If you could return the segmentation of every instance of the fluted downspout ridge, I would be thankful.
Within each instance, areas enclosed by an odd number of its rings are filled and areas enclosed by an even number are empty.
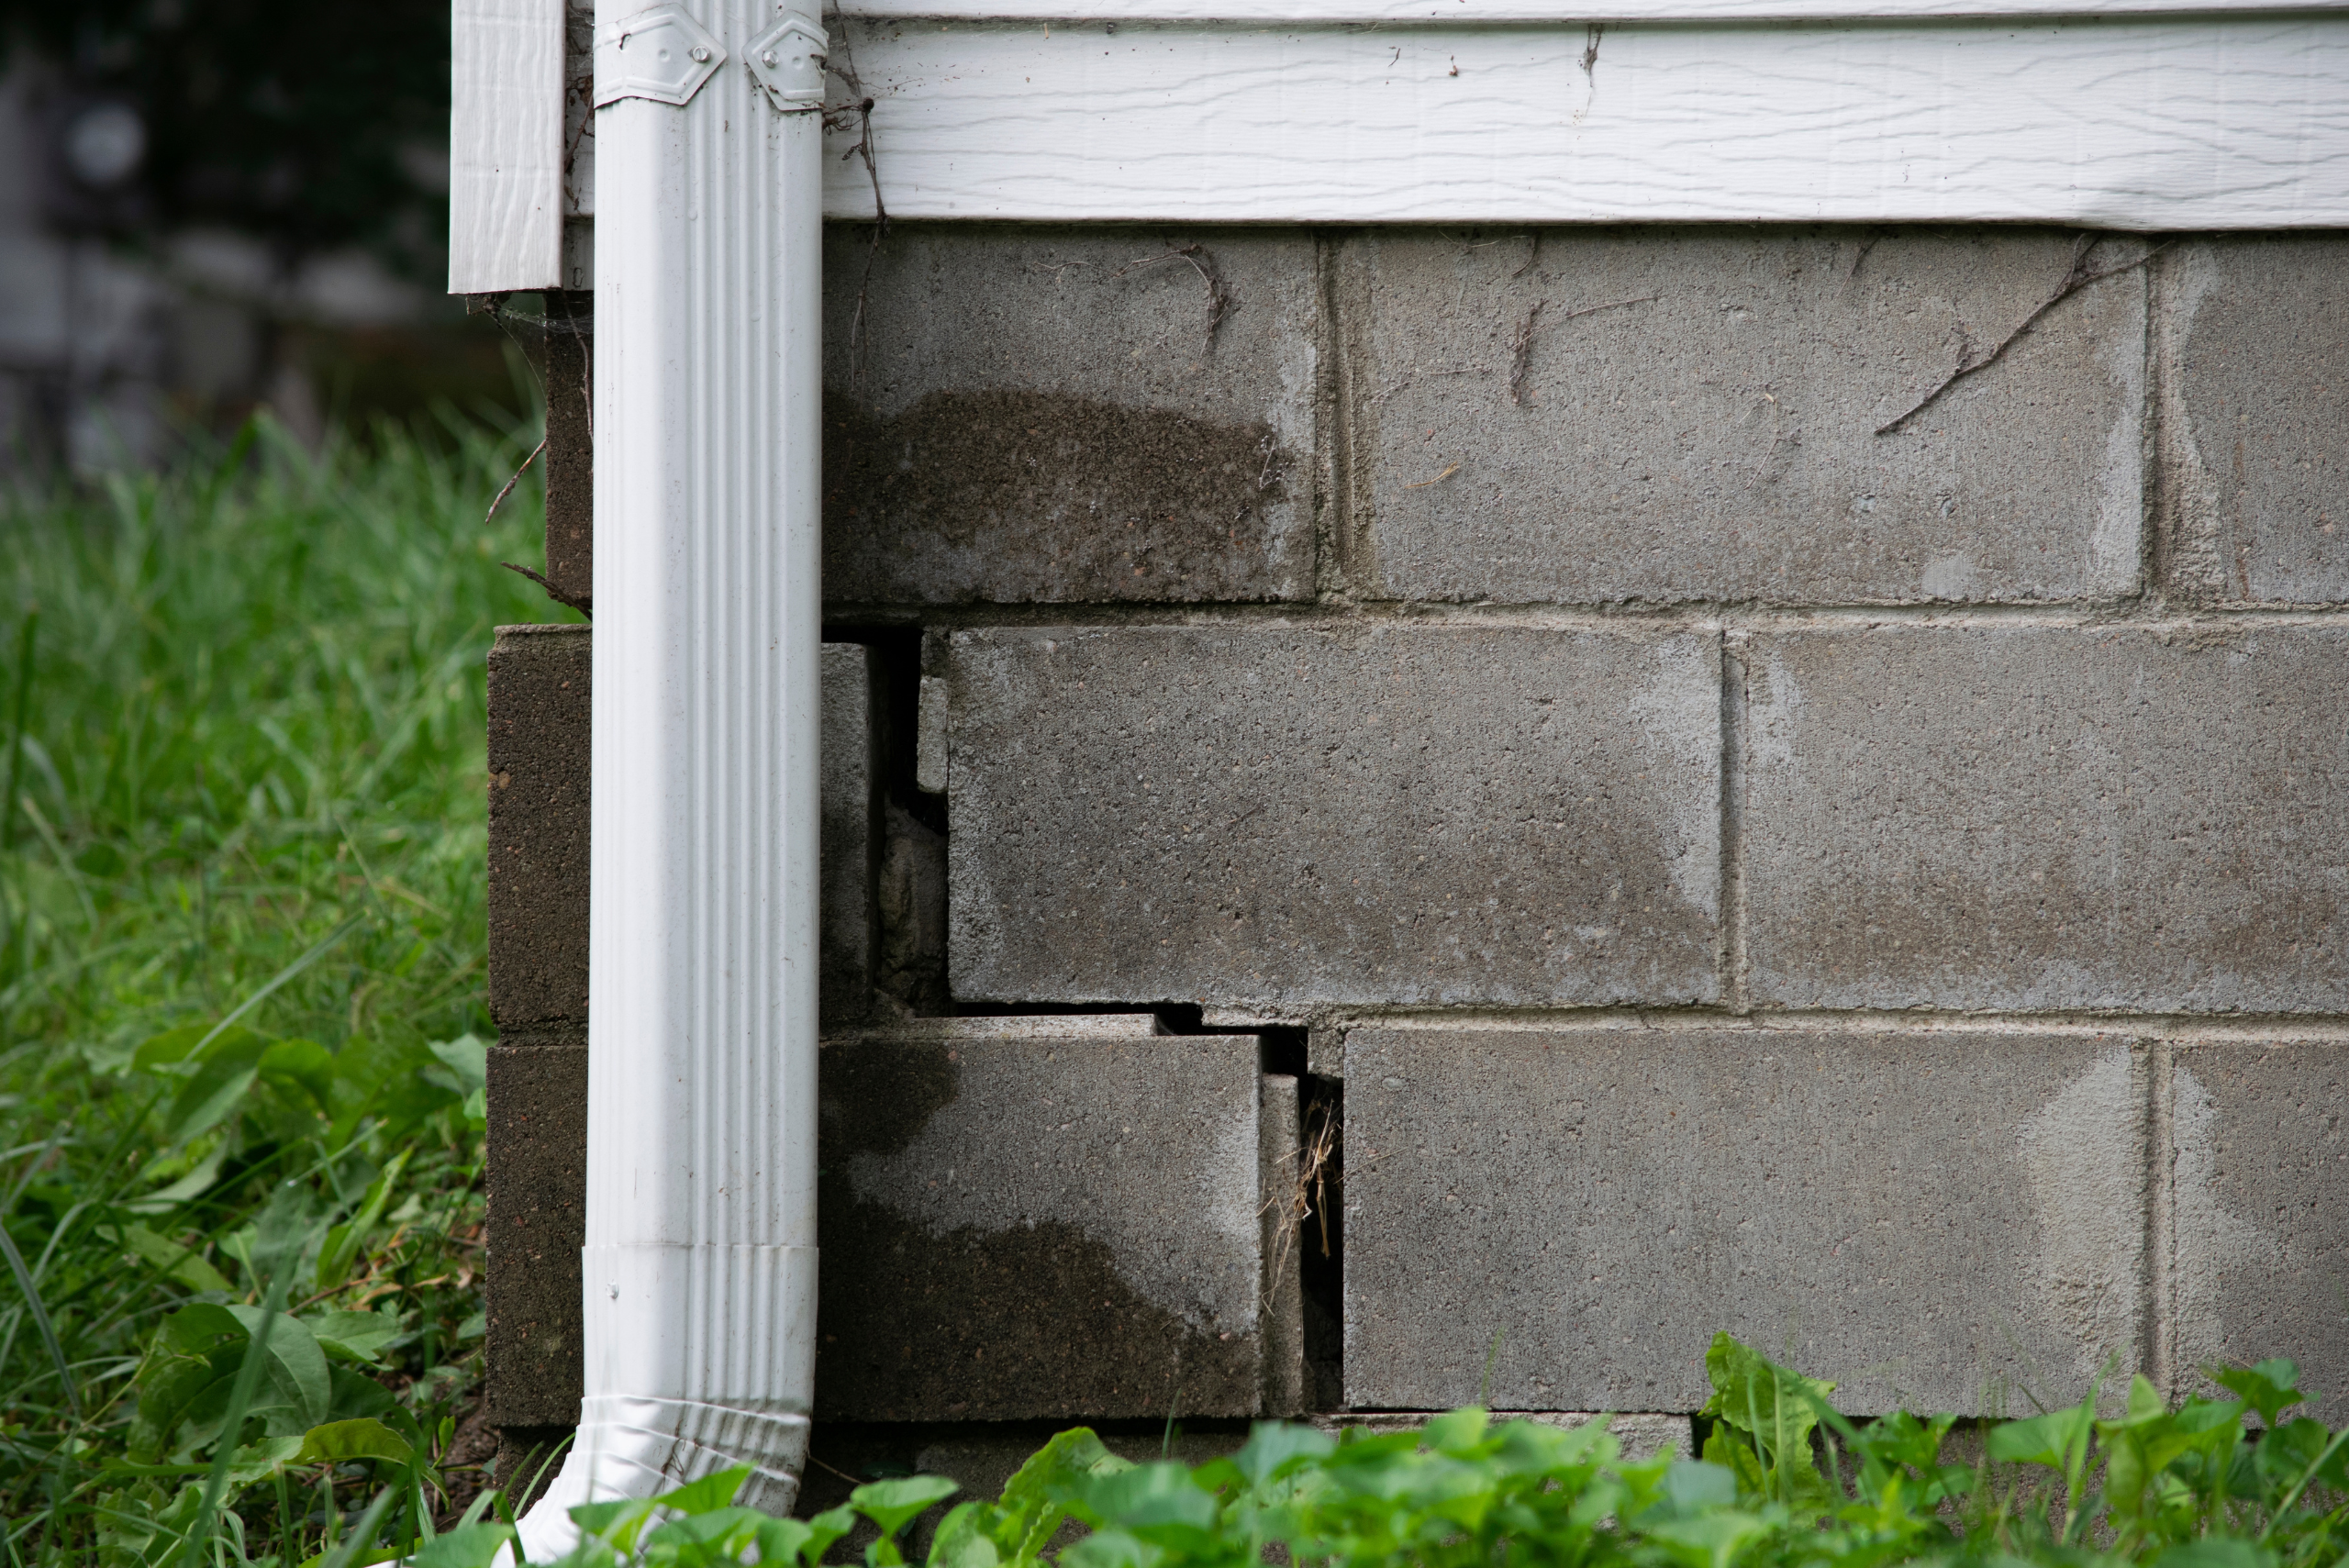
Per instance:
[[[596,114],[596,584],[587,1200],[584,1259],[585,1386],[579,1439],[547,1496],[523,1521],[525,1551],[541,1561],[571,1544],[568,1507],[591,1499],[642,1496],[740,1462],[756,1470],[744,1501],[780,1512],[793,1501],[806,1456],[814,1355],[819,598],[819,115],[778,100],[775,38],[823,38],[813,15],[747,0],[700,0],[646,10],[635,0],[607,0],[597,8],[597,99]],[[665,71],[698,79],[677,103],[661,97]]]

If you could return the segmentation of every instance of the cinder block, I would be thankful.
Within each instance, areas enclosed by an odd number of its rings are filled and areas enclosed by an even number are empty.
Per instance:
[[[2111,1035],[1690,1029],[1354,1029],[1347,1039],[1345,1376],[1350,1405],[1430,1409],[1475,1400],[1489,1357],[1492,1403],[1498,1407],[1693,1411],[1709,1395],[1703,1351],[1722,1329],[1803,1370],[1836,1380],[1842,1408],[1981,1411],[2002,1380],[2026,1380],[2042,1397],[2076,1398],[2110,1354],[2130,1371],[2140,1365],[2148,1193],[2149,1076],[2128,1043]]]
[[[1265,1370],[1261,1414],[1275,1417],[1294,1417],[1308,1407],[1301,1270],[1307,1195],[1302,1186],[1301,1108],[1298,1080],[1291,1074],[1265,1074],[1262,1080],[1259,1118],[1260,1140],[1259,1207],[1263,1276],[1260,1296]]]
[[[493,1016],[503,1031],[586,1023],[592,628],[551,625],[499,628],[488,662],[489,826],[487,857],[488,996]],[[869,651],[857,645],[826,644],[822,652],[821,878],[820,975],[824,1017],[842,1025],[863,1019],[869,1004],[875,942],[874,873],[879,843],[874,739],[877,705]]]
[[[488,822],[486,883],[487,989],[489,1008],[501,1031],[562,1025],[584,1026],[586,1019],[589,869],[591,632],[584,625],[501,626],[487,659]]]
[[[1708,1001],[1716,997],[1720,733],[1717,638],[1680,629],[1603,632],[1393,625],[1347,628],[1230,626],[958,632],[952,647],[949,972],[958,997],[1062,1003],[1177,999],[1218,1006],[1326,1002],[1525,1005]]]
[[[584,1235],[587,1054],[584,1034],[549,1042],[493,1045],[488,1055],[486,1163],[488,1200],[485,1283],[488,1325],[484,1360],[487,1405],[492,1423],[503,1429],[570,1425],[577,1420],[582,1391],[581,1250]]]
[[[825,1027],[852,1025],[867,1016],[873,995],[877,929],[875,892],[881,838],[875,815],[880,797],[876,748],[879,700],[874,662],[869,650],[860,645],[827,643],[821,649],[821,704],[819,1006]]]
[[[1319,303],[1313,239],[1303,232],[1116,230],[898,224],[875,246],[869,228],[832,225],[827,234],[825,584],[827,601],[905,603],[1259,600],[1308,597],[1314,580],[1312,500]]]
[[[2172,399],[2163,428],[2177,513],[2171,569],[2182,584],[2226,600],[2338,603],[2349,599],[2349,451],[2341,436],[2349,424],[2349,239],[2334,237],[2229,237],[2189,243],[2162,261],[2159,325]]]
[[[820,1296],[816,1407],[818,1420],[996,1420],[1252,1415],[1264,1408],[1267,1378],[1261,1238],[1258,1041],[1252,1036],[1162,1037],[1143,1016],[1086,1026],[1079,1019],[949,1020],[825,1044],[821,1062]]]
[[[1720,599],[1786,603],[2041,600],[2126,594],[2139,579],[2147,284],[2141,269],[2096,282],[2049,311],[1995,363],[1958,384],[1893,433],[1877,434],[1968,357],[1986,354],[2049,295],[2072,265],[2071,234],[2015,230],[1709,229],[1408,230],[1348,240],[1337,264],[1352,416],[1348,581],[1375,596],[1500,603]],[[2139,242],[2111,240],[2090,261],[2110,265]]]
[[[2301,1367],[2301,1385],[2322,1396],[2301,1412],[2339,1427],[2349,1415],[2349,1132],[2343,1129],[2343,1106],[2349,1106],[2349,1044],[2337,1040],[2276,1043],[2213,1042],[2179,1045],[2173,1054],[2169,1085],[2171,1152],[2167,1173],[2175,1250],[2171,1276],[2175,1341],[2173,1375],[2182,1386],[2199,1386],[2198,1367],[2289,1356]]]
[[[593,294],[562,291],[546,291],[543,365],[546,405],[546,514],[544,526],[546,574],[560,600],[589,610],[593,596],[593,489],[592,350],[594,325]]]
[[[2062,628],[1874,628],[1754,637],[1748,650],[1744,832],[1752,996],[1786,1006],[2329,1011],[2349,1006],[2343,920],[2349,881],[2336,804],[2349,786],[2341,738],[2349,721],[2349,634],[2322,627]]]

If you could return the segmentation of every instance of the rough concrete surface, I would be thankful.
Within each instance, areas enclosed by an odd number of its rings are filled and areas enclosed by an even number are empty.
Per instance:
[[[2175,1339],[2173,1376],[2182,1388],[2201,1385],[2195,1368],[2288,1356],[2301,1368],[2300,1385],[2321,1396],[2302,1413],[2338,1426],[2349,1418],[2349,1130],[2343,1128],[2343,1106],[2349,1106],[2349,1042],[2289,1040],[2268,1044],[2234,1041],[2179,1045],[2172,1056],[2169,1088],[2169,1195],[2174,1240],[2170,1304]]]
[[[2181,580],[2223,600],[2336,603],[2349,599],[2349,238],[2243,236],[2192,241],[2162,261],[2158,322],[2172,396],[2164,425],[2177,528],[2173,570]]]
[[[593,456],[592,387],[593,294],[546,291],[543,365],[546,401],[545,503],[545,574],[563,601],[588,609],[593,599]]]
[[[2049,312],[1994,365],[1957,384],[1895,434],[1876,434],[1967,357],[1986,353],[2043,302],[2071,267],[2073,235],[2029,230],[1715,228],[1400,230],[1348,240],[1338,264],[1352,424],[1349,582],[1377,596],[1500,602],[1721,599],[1797,603],[2026,600],[2123,595],[2138,582],[2143,493],[2146,281],[2141,269],[2094,283]],[[2143,244],[2114,239],[2090,259],[2107,266]]]
[[[2349,717],[2349,631],[2270,625],[2200,628],[1895,627],[1755,636],[1744,651],[1748,717],[1743,819],[1752,995],[1790,1006],[2320,1011],[2349,1004],[2349,845],[2338,819],[2349,776],[2341,740]]]
[[[486,1400],[492,1422],[504,1429],[574,1423],[582,1393],[582,1297],[580,1252],[584,1238],[586,1052],[584,1034],[543,1043],[495,1045],[488,1054],[486,1162],[488,1202],[485,1288],[487,1311]]]
[[[900,223],[875,248],[868,227],[830,225],[826,237],[825,593],[828,601],[899,603],[1252,600],[1307,597],[1314,585],[1312,476],[1319,300],[1312,239],[1299,232],[1019,228]]]
[[[1474,1401],[1490,1355],[1492,1403],[1498,1407],[1693,1411],[1709,1396],[1702,1355],[1722,1329],[1799,1368],[1836,1379],[1842,1408],[1980,1411],[2001,1379],[2028,1379],[2043,1397],[2076,1398],[2110,1354],[2139,1366],[2148,1173],[2149,1075],[2119,1037],[2041,1033],[1690,1029],[1353,1029],[1347,1038],[1345,1379],[1350,1405],[1429,1409]]]
[[[535,625],[499,627],[487,661],[488,834],[485,896],[489,1009],[501,1030],[584,1023],[586,1018],[590,776],[590,631],[585,626]]]
[[[1123,1020],[1083,1031],[1056,1020],[1019,1020],[992,1032],[972,1018],[963,1027],[826,1042],[820,1064],[820,1292],[816,1415],[821,1420],[1001,1420],[1077,1416],[1253,1415],[1264,1401],[1257,1040],[1249,1036],[1155,1037]]]
[[[1711,1000],[1717,994],[1720,758],[1719,648],[1713,635],[1677,629],[1615,633],[1393,626],[1341,629],[1254,626],[958,632],[952,649],[949,973],[958,998],[1041,1002],[1184,1000],[1213,1006],[1329,1002],[1552,1004]]]
[[[1265,1368],[1262,1414],[1293,1418],[1308,1406],[1300,1269],[1303,1248],[1301,1108],[1298,1080],[1293,1075],[1267,1073],[1262,1078],[1259,1117],[1259,1213],[1261,1268],[1260,1309]]]
[[[879,798],[876,736],[879,698],[871,651],[859,645],[827,643],[821,649],[821,711],[819,1005],[826,1028],[860,1022],[869,1010],[874,984],[876,940],[875,875],[881,852],[876,810]]]

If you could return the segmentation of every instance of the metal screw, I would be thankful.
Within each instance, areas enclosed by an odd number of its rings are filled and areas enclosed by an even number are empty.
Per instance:
[[[763,52],[762,57],[763,63],[771,68],[778,64],[776,53],[770,50]]]
[[[707,62],[710,57],[710,51],[706,47],[695,46],[689,51],[692,60],[696,62]]]

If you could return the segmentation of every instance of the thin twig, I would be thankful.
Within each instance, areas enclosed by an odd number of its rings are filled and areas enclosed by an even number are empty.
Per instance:
[[[526,566],[512,562],[500,562],[500,566],[522,575],[538,584],[553,602],[576,610],[592,620],[592,612],[587,602],[577,599],[564,593],[542,574]]]
[[[1219,326],[1237,307],[1237,300],[1221,277],[1211,252],[1197,241],[1170,246],[1166,252],[1131,261],[1110,275],[1115,278],[1177,258],[1188,261],[1208,286],[1208,317],[1201,353],[1211,353]]]
[[[2103,236],[2083,235],[2077,239],[2070,262],[2062,279],[2051,293],[1987,352],[1976,355],[1970,344],[1961,352],[1956,366],[1911,406],[1876,429],[1876,436],[1891,435],[1959,382],[1996,364],[2010,346],[2057,304],[2091,284],[2140,267],[2176,243],[2175,239],[2161,241],[2132,260],[2108,268],[2090,270],[2084,265],[2088,252]]]
[[[514,473],[492,502],[484,517],[484,528],[491,521],[503,503],[516,487],[529,467],[547,449],[548,438],[542,437],[541,440]]]

